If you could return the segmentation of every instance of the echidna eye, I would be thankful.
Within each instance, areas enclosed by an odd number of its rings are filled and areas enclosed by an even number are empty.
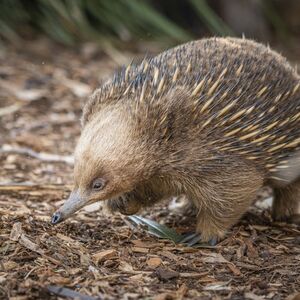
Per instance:
[[[105,182],[102,178],[98,178],[94,180],[92,184],[92,189],[98,191],[104,188],[105,184]]]

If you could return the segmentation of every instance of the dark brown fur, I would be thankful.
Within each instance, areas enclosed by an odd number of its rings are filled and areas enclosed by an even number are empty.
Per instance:
[[[300,80],[296,72],[283,57],[266,47],[249,40],[228,38],[213,38],[191,42],[169,50],[152,59],[147,59],[137,66],[132,65],[117,74],[101,88],[95,92],[84,108],[82,122],[84,127],[83,135],[91,134],[87,130],[93,131],[93,125],[86,129],[96,117],[108,115],[104,112],[117,111],[123,118],[115,119],[111,126],[119,122],[123,128],[130,130],[130,138],[125,152],[122,146],[108,159],[103,153],[101,144],[79,145],[83,149],[77,156],[78,165],[75,174],[78,189],[87,190],[87,183],[80,186],[80,182],[91,182],[95,173],[88,173],[84,169],[98,168],[97,176],[108,173],[110,168],[114,170],[113,186],[107,194],[93,196],[93,201],[111,198],[108,202],[109,208],[129,214],[137,212],[139,208],[152,205],[164,198],[184,194],[191,200],[198,210],[197,232],[201,232],[204,242],[214,237],[221,238],[226,230],[240,218],[255,199],[257,192],[262,186],[269,184],[275,188],[274,217],[280,219],[296,215],[298,211],[300,192],[300,168],[294,168],[293,180],[288,180],[281,171],[289,168],[291,163],[299,165],[298,152],[300,141]],[[97,146],[97,164],[88,165],[82,155],[91,156],[89,149]],[[112,134],[111,139],[118,139],[118,134]],[[102,131],[96,134],[102,135],[107,133]]]

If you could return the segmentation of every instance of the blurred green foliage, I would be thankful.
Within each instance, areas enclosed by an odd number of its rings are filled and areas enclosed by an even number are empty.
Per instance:
[[[2,0],[0,3],[0,32],[1,36],[11,41],[17,41],[19,36],[23,34],[26,29],[31,28],[37,29],[47,34],[54,39],[65,44],[72,44],[77,40],[88,39],[99,40],[114,39],[129,40],[133,38],[138,39],[149,39],[161,41],[168,43],[175,41],[185,41],[192,38],[192,34],[184,28],[184,24],[177,24],[176,20],[172,20],[160,11],[167,8],[169,12],[176,10],[176,4],[166,1],[164,5],[155,6],[155,1],[123,0],[64,0]],[[203,22],[211,31],[220,35],[230,34],[230,30],[224,25],[222,21],[207,4],[205,0],[189,0],[190,6],[195,8],[196,13]]]
[[[209,0],[187,0],[183,1],[167,0],[161,1],[147,0],[42,0],[0,0],[0,37],[11,42],[18,42],[24,37],[36,32],[45,33],[53,39],[67,45],[71,45],[80,40],[92,40],[102,42],[114,42],[147,39],[170,44],[189,40],[204,33],[210,33],[218,35],[234,35],[233,31],[228,27],[211,6]],[[277,24],[281,22],[271,6],[269,16]]]

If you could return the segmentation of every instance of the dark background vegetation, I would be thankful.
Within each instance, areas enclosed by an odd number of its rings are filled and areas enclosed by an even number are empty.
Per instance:
[[[167,46],[202,36],[215,35],[228,35],[239,36],[243,34],[247,37],[270,42],[279,41],[288,44],[300,38],[300,1],[296,0],[166,0],[117,0],[113,1],[101,0],[1,0],[0,5],[0,35],[2,40],[20,44],[23,39],[33,39],[39,34],[45,34],[54,40],[67,45],[73,45],[80,41],[95,41],[102,45],[112,44],[118,47],[134,42],[154,41]]]

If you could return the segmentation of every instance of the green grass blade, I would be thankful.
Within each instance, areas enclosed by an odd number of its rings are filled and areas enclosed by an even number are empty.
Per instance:
[[[282,19],[280,15],[274,6],[274,3],[266,0],[261,2],[262,8],[264,13],[266,17],[273,26],[276,31],[277,34],[282,40],[287,41],[290,37],[290,35],[285,23]]]
[[[186,31],[162,15],[145,2],[133,0],[127,1],[124,0],[128,6],[135,14],[137,16],[146,22],[155,27],[156,30],[159,30],[167,36],[179,41],[187,41],[193,37]]]
[[[133,216],[129,216],[128,218],[133,222],[138,225],[143,225],[148,227],[149,234],[150,233],[161,238],[170,240],[174,242],[174,243],[178,243],[183,237],[182,235],[178,234],[175,230],[171,229],[164,225],[162,225],[152,220],[148,219],[135,215]]]
[[[206,0],[188,0],[195,9],[199,16],[207,26],[212,32],[223,36],[231,36],[235,34],[233,32],[223,21],[210,7],[207,3]]]

